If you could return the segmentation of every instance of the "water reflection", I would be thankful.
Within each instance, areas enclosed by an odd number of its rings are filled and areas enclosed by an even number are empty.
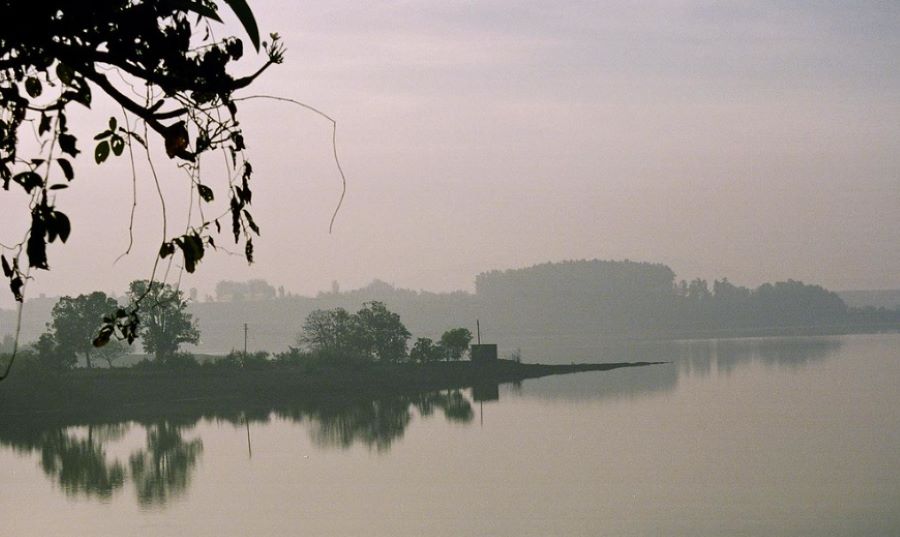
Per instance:
[[[654,346],[656,354],[646,354],[646,349],[633,352],[650,360],[667,360],[670,364],[548,377],[519,384],[479,384],[468,390],[453,390],[370,399],[297,401],[273,407],[259,407],[248,401],[218,402],[200,403],[176,417],[136,418],[119,409],[107,416],[27,416],[0,423],[0,445],[24,455],[38,455],[38,468],[68,496],[105,500],[132,485],[138,504],[144,507],[162,507],[184,496],[205,450],[201,438],[189,436],[199,422],[213,420],[248,429],[248,450],[251,424],[266,424],[274,417],[303,425],[313,444],[323,449],[346,449],[359,445],[383,454],[401,439],[416,416],[426,418],[440,413],[447,422],[469,424],[474,420],[473,402],[481,405],[515,397],[535,397],[560,400],[595,400],[639,398],[675,391],[680,375],[730,375],[738,368],[759,362],[768,367],[800,368],[826,360],[841,350],[841,340],[829,338],[707,341],[672,342]]]
[[[116,439],[127,429],[127,425],[118,424],[114,425],[89,426],[86,438],[78,438],[73,431],[62,429],[51,430],[42,435],[33,447],[40,451],[41,468],[48,477],[55,480],[62,490],[69,495],[81,494],[103,498],[109,498],[115,490],[123,486],[125,479],[125,468],[117,461],[108,462],[104,447],[106,441]]]
[[[162,421],[148,426],[146,430],[146,448],[132,454],[129,458],[130,475],[136,489],[138,501],[141,505],[163,505],[171,499],[178,496],[187,489],[191,475],[203,450],[202,439],[184,441],[181,427]]]
[[[629,341],[604,339],[600,336],[587,334],[569,334],[564,337],[554,336],[530,339],[524,338],[522,349],[523,361],[551,363],[590,362],[630,362],[677,361],[681,363],[689,362],[697,373],[711,372],[716,360],[743,364],[758,361],[768,365],[800,366],[826,357],[838,351],[843,343],[840,336],[746,338],[693,340],[659,340]]]
[[[674,342],[672,348],[672,354],[682,373],[691,375],[704,376],[710,375],[714,371],[720,375],[728,375],[738,368],[759,362],[767,367],[778,367],[792,369],[802,368],[827,359],[840,351],[842,344],[841,339],[819,337],[817,338],[767,338]]]
[[[0,431],[0,444],[23,454],[39,453],[40,469],[61,488],[66,495],[91,498],[108,499],[128,482],[134,483],[139,505],[162,505],[188,488],[191,475],[202,451],[202,442],[199,438],[186,441],[184,437],[185,427],[164,420],[154,423],[142,425],[146,432],[146,446],[132,452],[126,466],[119,457],[109,455],[108,447],[119,442],[131,429],[142,424],[127,422],[110,424],[66,425],[51,421],[42,423],[40,418],[34,417],[27,423],[5,423]]]
[[[523,387],[504,386],[503,396],[520,396],[565,401],[599,400],[643,397],[675,391],[681,375],[704,377],[712,375],[730,375],[737,369],[759,363],[766,367],[795,369],[812,366],[838,354],[843,344],[839,338],[823,337],[805,338],[753,338],[722,340],[657,341],[610,344],[604,347],[602,354],[606,361],[665,361],[671,363],[638,368],[628,368],[543,378],[539,380],[525,380]],[[565,346],[558,351],[565,355]]]
[[[383,453],[400,439],[413,419],[414,411],[421,417],[428,417],[440,411],[448,422],[469,423],[475,418],[471,402],[460,389],[409,396],[386,397],[373,400],[310,402],[275,408],[217,411],[202,410],[193,415],[181,415],[174,419],[161,418],[151,421],[129,421],[83,425],[77,420],[31,416],[25,421],[10,421],[0,425],[0,445],[24,455],[39,454],[39,468],[68,495],[105,500],[130,483],[134,488],[138,504],[144,507],[161,507],[183,495],[189,488],[194,471],[203,454],[202,438],[186,438],[186,434],[202,420],[214,420],[248,428],[248,449],[250,424],[267,424],[273,416],[294,422],[303,422],[314,445],[324,449],[346,449],[358,444]],[[127,458],[110,455],[110,447],[130,453]],[[139,446],[134,446],[136,435],[140,428],[144,434]]]

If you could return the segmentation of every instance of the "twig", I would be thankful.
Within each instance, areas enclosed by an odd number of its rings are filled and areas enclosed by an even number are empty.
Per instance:
[[[121,255],[117,257],[113,264],[115,265],[120,259],[130,253],[134,242],[133,228],[134,224],[134,220],[137,204],[137,196],[136,173],[135,162],[132,145],[132,138],[129,134],[127,143],[128,145],[129,155],[132,173],[132,204],[129,221],[129,241],[128,246],[125,251]],[[131,127],[128,118],[127,111],[122,107],[123,117],[124,115],[127,130],[131,133]]]
[[[346,178],[339,159],[336,143],[336,121],[331,117],[315,107],[294,99],[276,96],[264,95],[253,95],[231,99],[235,102],[256,99],[266,99],[294,104],[317,114],[329,121],[332,125],[332,144],[335,163],[341,177],[342,185],[342,189],[340,197],[331,218],[329,226],[329,233],[332,233],[334,223],[337,215],[341,207],[346,194],[347,186]]]

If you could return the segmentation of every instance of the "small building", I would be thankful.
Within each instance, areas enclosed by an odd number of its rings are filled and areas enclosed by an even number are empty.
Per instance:
[[[481,364],[496,363],[498,360],[497,344],[474,344],[470,346],[470,353],[472,364]]]

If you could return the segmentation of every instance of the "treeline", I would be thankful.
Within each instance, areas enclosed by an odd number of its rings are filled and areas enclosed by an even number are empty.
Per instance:
[[[401,316],[409,332],[438,342],[445,328],[456,326],[475,330],[475,319],[480,319],[484,338],[507,350],[521,346],[526,338],[569,335],[601,335],[615,338],[670,337],[805,333],[832,333],[875,330],[900,326],[900,309],[848,307],[838,295],[819,286],[791,280],[750,288],[732,284],[728,279],[677,281],[672,269],[662,264],[625,261],[584,260],[542,264],[526,268],[482,273],[476,277],[476,292],[436,293],[397,288],[379,279],[360,289],[342,291],[335,282],[331,290],[312,297],[294,296],[259,279],[248,282],[221,282],[215,288],[219,301],[187,300],[187,309],[204,335],[193,348],[196,352],[222,354],[243,345],[243,324],[248,323],[250,348],[281,351],[297,345],[296,337],[304,321],[312,312],[342,309],[353,313],[363,302],[380,302]],[[50,307],[45,302],[26,305],[23,333],[26,340],[36,339],[47,320]],[[432,352],[422,343],[415,355]]]
[[[0,350],[6,360],[17,358],[26,372],[47,372],[73,369],[81,362],[90,370],[99,357],[111,369],[115,361],[132,351],[125,336],[105,329],[111,318],[126,315],[126,310],[137,310],[139,321],[138,335],[145,352],[152,356],[134,365],[138,368],[186,369],[203,366],[256,369],[279,366],[304,366],[308,368],[374,363],[393,364],[404,362],[422,363],[461,360],[466,354],[473,336],[467,328],[456,328],[445,331],[438,342],[426,337],[417,338],[411,350],[408,343],[412,335],[398,316],[379,301],[368,301],[354,314],[341,307],[325,310],[315,310],[308,315],[296,339],[296,346],[271,356],[267,351],[243,352],[232,351],[223,357],[199,361],[193,354],[181,351],[182,344],[196,344],[200,338],[200,331],[192,315],[186,311],[187,303],[180,290],[164,284],[136,281],[131,284],[125,306],[100,291],[74,297],[61,297],[52,308],[52,322],[47,323],[47,330],[34,341],[17,352],[13,341],[2,342],[11,349]]]
[[[758,330],[773,328],[838,326],[900,322],[900,312],[887,310],[861,310],[849,308],[837,294],[821,287],[792,280],[762,285],[754,289],[734,285],[725,278],[710,283],[701,279],[676,282],[674,272],[665,265],[624,261],[586,260],[544,264],[522,269],[482,273],[476,280],[476,296],[495,323],[499,320],[510,330],[556,330],[566,332],[597,332],[615,334],[702,333],[707,331]]]
[[[99,359],[112,369],[114,363],[133,351],[131,342],[123,333],[116,334],[109,325],[116,319],[128,316],[128,311],[136,312],[139,321],[134,330],[144,351],[153,356],[156,364],[180,359],[179,352],[181,345],[198,343],[200,334],[196,321],[187,310],[187,302],[180,290],[162,283],[137,280],[132,282],[122,303],[100,291],[71,297],[65,296],[57,300],[51,311],[51,320],[46,325],[46,330],[34,341],[18,350],[14,342],[12,348],[3,348],[6,360],[18,360],[20,366],[27,370],[56,371],[71,369],[82,363],[90,370]]]

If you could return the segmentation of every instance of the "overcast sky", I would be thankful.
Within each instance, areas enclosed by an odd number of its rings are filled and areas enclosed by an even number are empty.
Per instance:
[[[338,147],[348,179],[348,193],[331,235],[327,225],[340,193],[340,180],[332,160],[330,124],[312,113],[274,102],[246,102],[239,109],[256,173],[253,209],[264,235],[257,241],[257,263],[248,268],[240,256],[208,256],[182,285],[210,293],[218,279],[264,278],[293,292],[312,294],[338,280],[343,288],[359,287],[376,277],[406,288],[437,290],[472,289],[477,272],[575,258],[627,259],[667,263],[682,278],[726,276],[744,286],[792,278],[840,289],[900,287],[900,2],[717,1],[603,2],[287,2],[253,1],[261,29],[280,32],[287,47],[287,62],[267,72],[252,91],[299,99],[328,113],[338,120]],[[122,292],[129,280],[147,276],[161,238],[158,206],[147,166],[139,166],[136,242],[131,255],[114,264],[127,245],[132,176],[126,158],[97,168],[90,159],[89,135],[102,129],[112,107],[96,106],[96,114],[80,116],[85,129],[77,183],[56,201],[70,215],[74,228],[68,246],[51,248],[52,272],[38,274],[28,293],[71,294],[98,289]],[[169,165],[157,140],[160,177],[169,196],[170,236],[185,224],[187,189],[183,174]],[[3,230],[23,225],[20,199],[3,194]],[[249,58],[241,64],[247,72],[262,58]],[[221,185],[211,164],[208,184]]]

